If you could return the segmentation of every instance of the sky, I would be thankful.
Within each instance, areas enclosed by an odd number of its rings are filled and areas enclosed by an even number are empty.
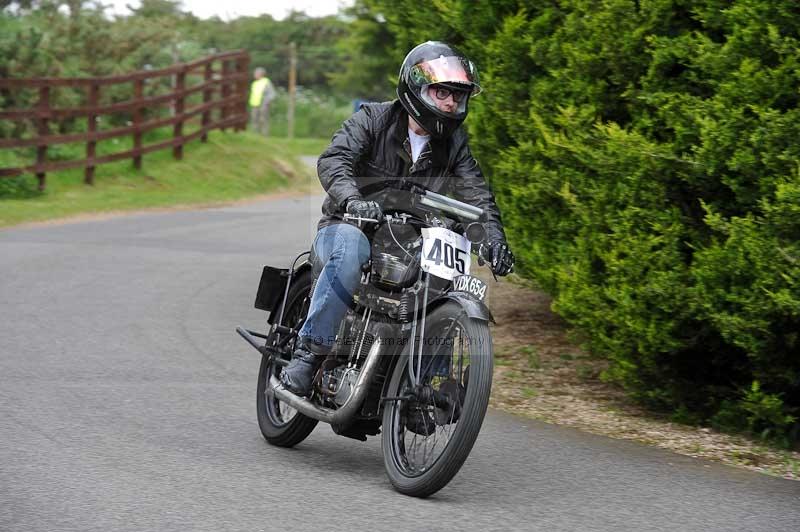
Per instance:
[[[336,13],[341,6],[348,6],[352,4],[352,0],[252,0],[182,0],[183,10],[191,12],[200,18],[207,18],[215,15],[226,21],[241,16],[257,16],[261,14],[269,14],[278,19],[283,19],[292,9],[305,12],[310,16],[315,17],[328,15]],[[128,14],[126,3],[135,7],[139,5],[139,0],[111,0],[105,2],[113,5],[112,12],[119,14]]]

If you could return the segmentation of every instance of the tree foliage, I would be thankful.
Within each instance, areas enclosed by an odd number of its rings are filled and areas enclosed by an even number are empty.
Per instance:
[[[361,98],[376,101],[390,100],[395,97],[396,74],[399,67],[396,59],[397,51],[392,34],[386,24],[370,10],[362,0],[357,0],[353,6],[345,11],[349,18],[348,33],[335,44],[340,60],[328,75],[332,85],[342,94],[352,94]]]
[[[329,88],[328,76],[339,68],[340,50],[337,45],[346,34],[348,22],[337,16],[312,18],[297,10],[280,22],[270,16],[242,17],[226,22],[216,18],[202,20],[183,10],[181,2],[174,0],[144,0],[127,15],[111,16],[103,4],[83,1],[34,0],[26,2],[14,2],[0,11],[0,75],[14,77],[53,76],[92,76],[107,75],[150,67],[159,68],[180,61],[195,59],[216,51],[243,49],[250,51],[252,66],[265,66],[274,83],[285,86],[288,79],[289,43],[296,42],[298,60],[297,83],[323,89]]]
[[[144,0],[127,15],[112,16],[103,4],[81,0],[29,0],[25,2],[6,2],[0,13],[0,76],[17,78],[36,77],[92,77],[127,73],[138,70],[162,68],[178,62],[190,61],[220,51],[244,49],[250,52],[252,67],[266,67],[268,75],[277,87],[286,87],[288,83],[289,59],[289,44],[295,41],[297,57],[297,84],[314,89],[317,94],[334,91],[329,74],[340,71],[342,49],[336,46],[344,36],[348,22],[337,16],[311,18],[300,12],[293,12],[284,20],[278,21],[269,16],[241,17],[227,22],[216,18],[202,20],[185,11],[178,0]],[[30,108],[38,97],[35,91],[0,91],[0,108]],[[86,90],[59,88],[51,92],[51,104],[59,108],[85,104]],[[131,99],[132,86],[120,85],[102,90],[102,98],[109,102]],[[0,136],[24,136],[31,125],[0,123]],[[145,89],[147,96],[168,90],[172,79],[164,77],[150,81]],[[79,130],[86,121],[67,120],[51,126],[63,132]],[[343,96],[359,95],[356,90],[349,91],[346,82],[337,84]],[[112,120],[125,122],[129,117],[120,115]]]

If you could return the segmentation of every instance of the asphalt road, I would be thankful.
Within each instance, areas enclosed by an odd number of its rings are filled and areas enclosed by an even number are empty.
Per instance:
[[[254,413],[258,356],[233,330],[239,324],[259,329],[265,315],[251,307],[263,263],[284,266],[311,242],[320,203],[319,197],[263,202],[227,208],[125,216],[110,220],[0,230],[0,531],[156,531],[359,530],[723,531],[800,531],[800,484],[681,456],[629,442],[613,440],[491,411],[469,460],[449,486],[427,501],[408,498],[393,492],[384,475],[378,438],[363,443],[336,436],[321,423],[310,438],[292,450],[271,447],[261,438]]]

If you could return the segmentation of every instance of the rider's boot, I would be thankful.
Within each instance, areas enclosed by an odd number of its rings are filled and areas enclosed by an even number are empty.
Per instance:
[[[301,338],[288,365],[284,367],[280,375],[280,380],[285,388],[296,395],[303,397],[308,396],[312,389],[313,377],[327,355],[327,351],[314,344],[313,346]]]

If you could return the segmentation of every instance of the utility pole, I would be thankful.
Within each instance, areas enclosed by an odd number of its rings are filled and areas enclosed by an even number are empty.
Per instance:
[[[178,41],[180,37],[180,33],[176,32],[170,45],[171,50],[172,62],[173,66],[179,63],[180,57],[178,47]],[[171,84],[173,92],[176,91],[178,83],[177,82],[177,74],[173,74],[171,77]],[[173,99],[170,103],[170,115],[174,117],[176,114],[176,101]]]
[[[296,81],[296,64],[297,60],[296,55],[296,46],[295,42],[291,42],[289,52],[289,69],[288,92],[289,97],[287,115],[288,124],[287,135],[290,140],[294,135],[294,121]]]

